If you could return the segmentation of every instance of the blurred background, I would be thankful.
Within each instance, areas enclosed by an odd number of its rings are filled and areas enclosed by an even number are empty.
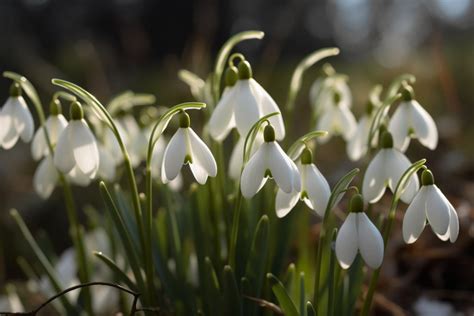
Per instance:
[[[446,311],[443,315],[474,314],[474,227],[472,223],[474,194],[474,0],[393,1],[387,0],[268,1],[256,0],[225,1],[209,0],[194,1],[110,0],[101,1],[17,0],[2,0],[0,4],[0,71],[11,70],[25,75],[37,87],[45,105],[55,90],[50,82],[50,78],[60,78],[72,81],[86,88],[104,102],[125,89],[156,94],[158,104],[168,106],[192,99],[188,86],[179,80],[177,72],[185,67],[205,79],[211,70],[217,51],[227,38],[239,31],[257,29],[266,32],[263,41],[248,41],[237,47],[253,64],[255,77],[270,93],[280,105],[284,104],[292,70],[305,55],[321,47],[338,46],[342,55],[329,60],[338,72],[347,74],[354,99],[353,109],[357,115],[363,112],[370,89],[377,83],[387,84],[399,74],[410,73],[416,76],[415,90],[418,100],[434,117],[440,132],[440,144],[434,153],[413,142],[408,153],[412,161],[427,156],[430,168],[434,171],[439,185],[457,208],[461,223],[460,237],[455,245],[445,244],[426,232],[416,245],[405,246],[398,231],[399,244],[388,253],[394,258],[384,269],[386,276],[380,281],[387,314],[400,314],[408,312],[435,316],[434,311]],[[0,293],[7,282],[22,280],[24,276],[15,261],[17,255],[30,251],[7,212],[11,207],[19,208],[34,233],[54,236],[52,246],[58,253],[70,245],[61,194],[57,192],[47,201],[41,200],[32,190],[32,176],[36,167],[29,153],[29,145],[20,144],[10,151],[0,150]],[[336,139],[319,151],[317,160],[331,183],[355,164],[346,159],[342,141]],[[308,109],[308,88],[320,71],[317,66],[307,72],[296,106],[304,114]],[[74,188],[79,203],[100,203],[96,185],[91,185],[88,189]],[[0,99],[7,100],[10,80],[0,79]],[[301,134],[309,129],[303,123]],[[78,199],[86,193],[87,201]]]

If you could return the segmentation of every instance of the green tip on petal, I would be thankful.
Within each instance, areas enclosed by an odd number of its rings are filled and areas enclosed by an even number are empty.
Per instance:
[[[55,116],[56,116],[62,113],[62,108],[61,103],[59,99],[53,99],[50,103],[50,115]]]
[[[363,212],[364,204],[362,195],[357,193],[353,195],[350,201],[349,207],[349,211],[352,212]]]
[[[388,148],[392,148],[393,146],[393,139],[391,133],[387,131],[384,131],[381,137],[381,148],[385,149]]]
[[[402,98],[405,101],[410,101],[414,99],[415,95],[414,91],[412,87],[408,85],[404,85],[403,89],[401,90]]]
[[[301,157],[301,163],[304,164],[311,164],[313,160],[312,153],[312,152],[309,148],[305,147],[302,152]]]
[[[264,133],[264,141],[267,142],[271,142],[275,141],[275,133],[274,129],[272,125],[268,124],[269,125],[265,126]]]
[[[179,121],[179,127],[182,128],[189,128],[190,126],[190,118],[188,114],[186,112],[182,111],[180,114]]]
[[[421,182],[423,186],[434,185],[434,177],[431,171],[427,169],[422,172],[421,178]]]
[[[227,87],[233,87],[239,78],[239,73],[237,67],[233,66],[229,67],[228,67],[225,72],[225,86]]]
[[[13,97],[18,97],[22,95],[22,91],[21,87],[17,82],[13,82],[10,87],[10,96]]]
[[[81,104],[77,101],[75,101],[71,103],[70,108],[70,116],[72,120],[82,120],[84,116],[83,110]]]
[[[249,62],[245,60],[243,60],[239,62],[238,67],[238,76],[240,80],[244,80],[249,79],[253,77],[252,70],[251,66]]]
[[[341,95],[338,91],[334,91],[333,99],[335,104],[338,105],[340,103],[341,99]]]

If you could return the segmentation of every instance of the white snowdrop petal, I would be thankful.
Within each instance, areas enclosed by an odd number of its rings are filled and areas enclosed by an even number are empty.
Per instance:
[[[353,114],[348,107],[347,107],[341,105],[337,106],[339,121],[337,122],[338,126],[338,132],[341,134],[345,141],[349,141],[354,134],[357,128],[357,123]]]
[[[235,146],[231,154],[231,156],[229,164],[229,174],[232,179],[238,179],[240,176],[243,159],[244,138],[240,137]]]
[[[378,201],[383,195],[385,191],[386,185],[386,168],[388,168],[386,164],[387,157],[391,153],[386,149],[381,149],[372,160],[369,165],[364,175],[363,182],[363,186],[362,190],[365,200],[370,203],[374,203]]]
[[[2,144],[4,138],[12,127],[11,104],[10,106],[9,98],[0,110],[0,144]]]
[[[46,156],[40,163],[35,172],[33,179],[33,186],[38,195],[42,198],[46,199],[50,196],[54,189],[56,185],[58,178],[58,174],[54,165],[53,161],[50,156]]]
[[[112,181],[115,179],[116,171],[116,166],[114,160],[111,153],[102,145],[98,145],[99,157],[99,166],[98,175],[103,179],[108,181]]]
[[[412,126],[411,126],[414,131],[416,136],[419,140],[421,144],[430,149],[433,150],[437,147],[438,139],[438,133],[436,125],[433,119],[427,111],[416,101],[412,99],[411,104],[411,114]]]
[[[287,156],[285,156],[286,160],[287,160],[291,167],[292,175],[292,181],[293,191],[295,191],[300,192],[302,187],[302,183],[300,174],[299,170],[297,166],[293,160]]]
[[[450,212],[450,216],[449,229],[448,229],[450,234],[449,237],[451,243],[453,243],[457,240],[459,233],[459,219],[456,211],[454,207],[449,202]]]
[[[443,194],[436,185],[431,185],[426,188],[427,191],[426,214],[428,221],[432,229],[436,234],[440,235],[444,235],[447,231],[449,227],[450,214],[449,207],[447,200]]]
[[[154,146],[152,155],[151,166],[152,176],[158,178],[158,180],[161,176],[161,168],[163,160],[164,152],[167,145],[163,135],[162,137],[159,137]]]
[[[14,125],[21,137],[24,142],[28,142],[32,139],[34,132],[34,122],[31,113],[28,108],[24,99],[20,96],[12,99],[13,105],[13,121]]]
[[[199,164],[206,172],[210,177],[215,177],[217,173],[217,167],[216,162],[211,152],[207,146],[192,129],[193,128],[188,128],[187,131],[191,147],[193,162],[193,164]]]
[[[179,128],[170,140],[165,150],[163,158],[162,171],[162,180],[170,181],[176,178],[183,165],[186,154],[186,143],[185,128]]]
[[[403,219],[402,228],[402,232],[404,240],[407,244],[414,243],[419,237],[424,229],[426,222],[426,205],[427,193],[426,188],[427,187],[423,186],[416,195],[413,200],[408,207],[406,211]]]
[[[379,231],[376,226],[372,223],[365,213],[357,213],[358,221],[358,242],[359,248],[361,255],[368,266],[376,270],[382,264],[384,252],[384,244],[383,239]]]
[[[73,153],[71,146],[72,144],[70,139],[71,125],[68,125],[61,134],[59,138],[55,149],[54,158],[54,164],[60,171],[64,173],[68,173],[74,168],[75,164]]]
[[[327,135],[319,137],[318,141],[323,144],[327,142],[330,139],[334,132],[334,122],[337,116],[334,107],[330,107],[330,108],[323,112],[322,116],[321,116],[316,125],[316,130],[321,130],[326,131],[329,133]]]
[[[65,118],[62,114],[58,114],[60,115],[52,116],[48,117],[45,124],[51,142],[53,146],[57,143],[59,136],[68,124],[67,120]]]
[[[267,160],[269,149],[268,143],[263,143],[259,148],[256,153],[252,156],[245,166],[241,178],[241,189],[242,195],[246,198],[250,198],[256,194],[267,180],[267,177],[265,177],[265,171],[267,167]]]
[[[224,139],[227,136],[231,129],[235,127],[234,112],[235,89],[234,86],[222,95],[222,97],[215,108],[213,112],[209,121],[209,131],[211,135],[215,140],[220,141]]]
[[[268,168],[270,169],[273,178],[277,184],[284,192],[289,193],[293,190],[293,172],[292,167],[288,160],[290,159],[286,155],[281,148],[278,143],[274,142],[270,142],[266,144],[268,149],[267,160],[268,158]]]
[[[352,161],[356,161],[366,154],[367,150],[368,139],[370,126],[370,120],[365,114],[358,122],[356,130],[353,135],[347,143],[346,149],[348,156]]]
[[[85,174],[92,178],[94,178],[99,167],[99,154],[95,137],[84,120],[75,120],[68,123],[71,127],[70,134],[71,145],[75,162],[78,168]]]
[[[78,167],[79,166],[75,166],[67,175],[67,177],[73,184],[84,187],[88,186],[91,182],[91,178],[87,175],[82,172]]]
[[[389,149],[389,153],[387,156],[386,165],[388,185],[391,191],[394,192],[399,181],[401,177],[411,165],[411,163],[402,152],[392,148],[393,149]],[[419,181],[417,175],[413,174],[409,179],[407,184],[400,198],[405,203],[410,203],[418,191],[419,187]]]
[[[45,136],[44,129],[41,125],[41,127],[39,127],[34,136],[32,141],[31,148],[31,153],[34,160],[38,160],[42,158],[45,154],[45,150],[48,150],[46,141]]]
[[[276,197],[275,204],[276,213],[279,218],[283,218],[284,217],[291,211],[298,201],[299,197],[299,192],[295,191],[294,191],[290,193],[286,193],[280,189],[278,189]]]
[[[259,109],[257,96],[255,95],[250,87],[249,80],[239,80],[236,84],[236,89],[238,89],[235,93],[234,113],[235,117],[236,126],[238,130],[240,135],[246,136],[250,129],[258,120],[262,116]]]
[[[329,199],[331,193],[329,185],[325,178],[314,164],[304,165],[302,167],[306,174],[304,178],[306,182],[304,186],[309,198],[311,201],[312,208],[319,216],[324,217],[326,209]]]
[[[357,218],[356,213],[349,213],[346,219],[342,225],[338,233],[336,238],[335,249],[336,255],[340,265],[344,269],[348,269],[353,262],[357,254],[358,248]]]
[[[208,173],[199,162],[192,162],[194,163],[190,163],[189,166],[197,182],[202,185],[206,183],[208,177]]]
[[[406,102],[402,102],[398,107],[391,118],[389,123],[388,130],[392,135],[393,139],[394,147],[399,149],[400,151],[405,152],[410,142],[409,132],[410,116],[409,104]]]
[[[261,113],[262,116],[267,115],[274,112],[281,112],[278,106],[274,100],[262,86],[258,82],[253,79],[249,79],[249,82],[254,92],[258,95],[260,99]],[[271,117],[269,120],[274,128],[275,132],[275,136],[277,140],[282,140],[285,136],[285,129],[282,114]]]
[[[180,190],[182,188],[183,184],[183,178],[180,172],[177,177],[168,183],[169,188],[173,191],[176,192]]]

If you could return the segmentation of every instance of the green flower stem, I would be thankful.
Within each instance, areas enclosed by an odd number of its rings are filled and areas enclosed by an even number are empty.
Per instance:
[[[229,244],[229,264],[232,269],[236,270],[236,263],[235,259],[236,255],[236,249],[238,237],[239,226],[241,210],[241,206],[243,197],[241,191],[240,183],[239,181],[238,191],[233,216],[232,225],[231,236]]]
[[[63,189],[66,207],[69,223],[71,227],[70,233],[77,256],[79,271],[79,277],[82,283],[89,282],[89,271],[86,253],[77,217],[77,213],[69,182],[58,169],[59,181]],[[11,72],[3,72],[4,76],[13,80],[20,84],[22,88],[33,103],[35,109],[45,136],[46,141],[51,157],[54,157],[54,148],[51,142],[47,129],[44,127],[46,120],[42,104],[34,86],[24,77],[18,74]],[[88,313],[93,315],[91,294],[89,288],[84,288],[84,297],[85,307]],[[55,94],[55,97],[67,97],[69,94]]]
[[[395,220],[396,211],[400,197],[406,187],[411,176],[416,173],[419,169],[424,168],[424,164],[426,161],[426,159],[421,159],[410,166],[402,176],[399,181],[392,199],[391,205],[387,219],[382,233],[384,242],[384,253],[387,246],[389,239],[394,220]],[[376,287],[379,276],[380,275],[381,267],[380,267],[373,272],[369,285],[369,286],[363,306],[360,313],[361,316],[367,316],[370,310],[371,304]]]

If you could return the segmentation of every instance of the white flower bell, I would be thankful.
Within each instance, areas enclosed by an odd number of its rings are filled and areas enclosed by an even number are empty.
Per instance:
[[[162,180],[161,179],[162,164],[165,150],[167,145],[167,142],[162,134],[157,140],[153,149],[152,157],[151,162],[151,169],[153,178]],[[171,190],[176,191],[180,190],[183,184],[183,180],[180,172],[177,177],[171,181],[167,183]]]
[[[409,145],[411,138],[417,138],[422,145],[432,150],[433,150],[437,147],[438,139],[438,133],[436,125],[433,119],[430,115],[417,101],[413,99],[413,91],[411,87],[407,87],[402,91],[404,100],[398,107],[394,113],[389,123],[388,130],[392,133],[395,147],[405,152]]]
[[[46,155],[40,163],[35,172],[33,179],[33,186],[38,195],[42,198],[45,199],[49,198],[57,184],[58,180],[58,173],[54,164],[53,160],[50,155]]]
[[[349,87],[347,84],[347,76],[334,73],[327,76],[328,77],[318,78],[311,86],[309,96],[311,104],[315,113],[319,115],[323,113],[335,105],[333,95],[335,91],[340,94],[340,104],[348,108],[350,108],[352,104],[352,95]]]
[[[349,208],[350,212],[340,229],[337,235],[335,245],[335,253],[340,265],[344,270],[350,267],[359,251],[362,257],[368,266],[374,269],[379,268],[382,264],[384,253],[384,241],[379,231],[363,211],[363,197],[359,194],[355,194],[351,199]]]
[[[0,112],[0,144],[5,149],[10,149],[15,145],[20,137],[25,142],[31,141],[34,131],[34,124],[32,116],[28,108],[26,103],[21,94],[22,94],[21,88],[18,83],[12,83],[10,90],[10,97],[8,98]]]
[[[288,194],[293,191],[301,191],[301,183],[299,173],[297,168],[293,161],[288,157],[275,140],[275,130],[269,123],[264,130],[264,143],[258,149],[245,166],[242,173],[241,180],[241,191],[243,196],[248,199],[254,196],[264,185],[269,177],[273,178],[281,190]]]
[[[170,140],[164,152],[161,172],[162,182],[167,183],[175,179],[178,175],[183,165],[188,164],[197,182],[201,184],[205,184],[209,176],[215,177],[217,173],[217,167],[216,162],[211,152],[204,142],[199,137],[190,127],[190,119],[188,114],[184,112],[180,114],[179,124],[180,128],[176,132]]]
[[[316,130],[324,130],[328,131],[328,134],[319,138],[320,143],[324,143],[328,141],[332,135],[341,135],[346,142],[350,140],[354,134],[357,127],[357,123],[353,114],[347,106],[340,102],[341,98],[340,93],[333,91],[334,104],[322,113],[322,114],[316,125]]]
[[[393,140],[391,134],[385,130],[381,137],[381,148],[370,163],[365,173],[363,181],[363,191],[366,201],[370,203],[375,203],[382,197],[387,187],[394,192],[401,177],[411,164],[407,157],[397,149],[393,148]],[[401,196],[401,200],[405,203],[410,203],[418,190],[419,186],[419,182],[417,176],[412,174],[405,189]]]
[[[57,143],[54,158],[54,163],[61,172],[68,174],[77,166],[78,171],[84,174],[90,179],[94,179],[99,168],[99,153],[96,140],[83,117],[83,113],[82,106],[76,101],[71,104],[71,120],[68,125],[63,131],[60,136]]]
[[[416,241],[422,233],[427,222],[429,223],[433,231],[441,240],[445,241],[449,239],[453,244],[456,240],[459,233],[459,222],[457,214],[454,208],[444,195],[434,183],[434,178],[430,170],[424,170],[421,178],[422,186],[407,209],[403,221],[403,237],[406,243],[410,244]]]
[[[68,123],[62,113],[60,100],[56,99],[51,102],[50,107],[50,115],[47,119],[44,126],[41,126],[36,132],[33,139],[31,146],[31,150],[32,156],[34,160],[38,160],[45,156],[49,155],[49,148],[46,139],[44,129],[45,127],[48,134],[49,140],[54,148],[58,140],[61,133],[66,127]]]
[[[244,60],[238,64],[238,75],[239,79],[235,85],[229,89],[229,92],[224,94],[213,112],[209,122],[209,130],[212,137],[219,141],[223,140],[233,128],[237,128],[240,135],[246,135],[254,124],[262,117],[273,112],[280,112],[279,108],[271,96],[252,77],[252,70],[250,64]],[[285,128],[281,115],[277,115],[268,119],[275,128],[276,139],[281,140],[285,134]],[[236,73],[235,66],[230,71]]]
[[[352,161],[356,161],[360,159],[367,153],[368,149],[368,141],[370,130],[371,125],[375,115],[375,112],[372,103],[369,101],[366,112],[360,119],[357,125],[355,132],[346,145],[346,151],[349,157]],[[374,137],[371,146],[376,148],[377,141],[377,137]]]
[[[275,204],[277,216],[281,218],[287,215],[293,208],[299,200],[304,201],[307,206],[316,212],[319,216],[324,217],[327,205],[331,192],[328,182],[318,169],[312,162],[312,151],[306,147],[301,154],[301,162],[297,164],[298,171],[301,177],[301,191],[293,191],[290,193],[285,193],[283,190],[279,189],[276,196],[276,200]]]
[[[245,137],[241,136],[238,140],[231,154],[229,165],[229,174],[231,178],[236,180],[240,178],[242,170],[243,158],[243,154],[245,142]],[[259,147],[264,141],[263,137],[263,133],[259,131],[256,137],[251,150],[250,156],[254,154]]]

